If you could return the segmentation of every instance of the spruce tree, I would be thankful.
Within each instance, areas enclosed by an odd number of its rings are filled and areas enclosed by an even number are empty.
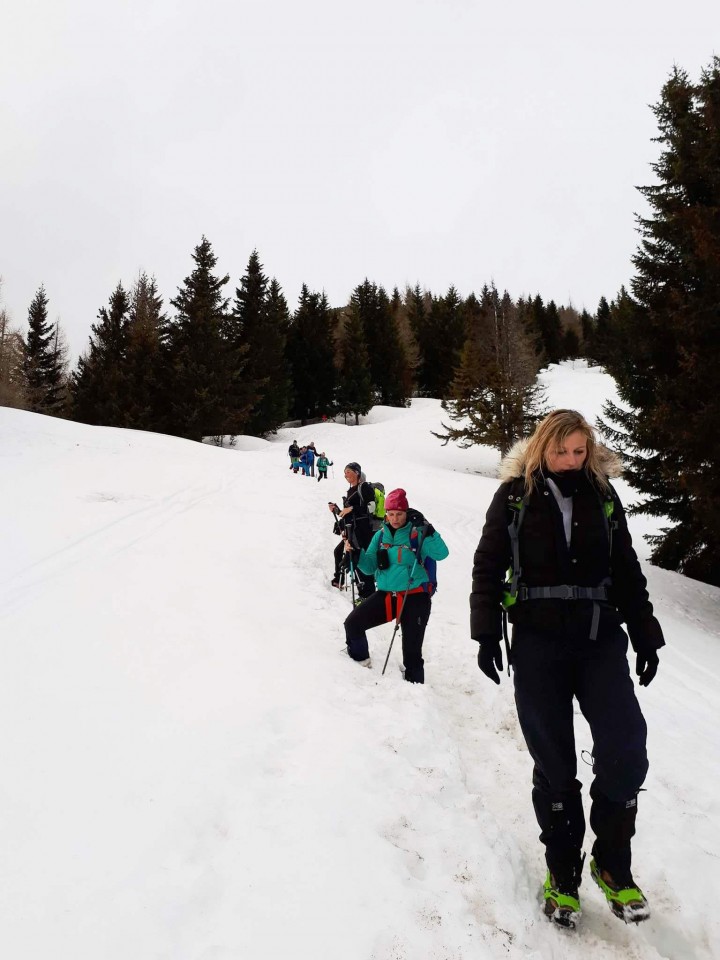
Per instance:
[[[580,315],[581,333],[580,347],[582,356],[592,360],[591,345],[594,329],[593,320],[588,311],[584,309]]]
[[[351,296],[350,307],[359,317],[362,325],[364,342],[367,347],[370,372],[375,402],[390,406],[404,406],[408,398],[406,391],[409,378],[409,365],[401,340],[390,301],[384,289],[371,282],[366,278],[364,282],[356,287]]]
[[[336,377],[333,342],[330,320],[330,311],[325,294],[313,293],[303,284],[298,306],[290,325],[287,341],[287,357],[291,373],[293,393],[291,416],[303,422],[330,414],[333,409]]]
[[[627,354],[633,352],[632,333],[632,317],[638,306],[623,285],[616,298],[608,305],[606,300],[603,304],[604,309],[598,311],[599,320],[596,339],[598,352],[606,369],[613,375],[618,368],[624,365]]]
[[[406,296],[406,304],[408,321],[417,349],[417,361],[415,374],[417,393],[421,396],[429,397],[432,380],[433,352],[434,341],[429,316],[432,299],[430,294],[422,290],[418,284],[412,290],[408,290]]]
[[[546,308],[541,296],[537,294],[534,298],[521,304],[520,314],[525,331],[541,366],[546,365],[549,361],[546,353],[544,335],[546,324]]]
[[[427,395],[438,398],[448,398],[451,394],[453,381],[460,362],[460,357],[466,337],[464,312],[462,302],[455,288],[451,286],[444,297],[433,297],[426,326],[424,348],[424,378]]]
[[[634,512],[668,518],[671,524],[651,540],[654,563],[720,586],[720,397],[717,386],[720,352],[718,321],[720,314],[720,60],[716,56],[695,84],[682,69],[675,68],[664,86],[655,112],[662,152],[653,167],[658,183],[639,188],[651,208],[651,215],[637,218],[642,240],[633,261],[637,272],[632,282],[632,302],[623,304],[623,336],[628,349],[614,359],[613,368],[622,404],[607,404],[604,412],[614,426],[605,426],[609,436],[626,450],[629,480],[643,496]]]
[[[24,368],[27,397],[30,410],[47,414],[59,413],[63,383],[63,368],[61,359],[55,347],[56,337],[55,327],[48,320],[48,298],[42,285],[38,290],[30,305],[28,313],[28,332],[25,348],[25,357]]]
[[[169,390],[166,343],[167,318],[163,311],[163,302],[158,293],[156,280],[142,271],[131,291],[127,330],[127,342],[123,373],[125,387],[122,406],[123,412],[123,425],[130,428],[160,432],[168,430]]]
[[[349,414],[353,415],[358,425],[360,415],[366,415],[373,405],[373,393],[368,352],[365,342],[363,323],[357,305],[351,305],[342,321],[338,339],[339,364],[335,408],[346,419]]]
[[[109,299],[108,308],[102,307],[98,313],[98,323],[92,325],[88,351],[80,357],[77,368],[72,377],[71,390],[72,419],[95,425],[124,426],[124,415],[125,389],[123,379],[127,345],[127,332],[129,297],[120,282]]]
[[[417,372],[419,364],[419,351],[417,341],[414,335],[411,322],[409,308],[409,300],[412,292],[407,288],[404,297],[400,295],[396,287],[391,300],[390,307],[404,357],[403,371],[398,371],[398,376],[405,379],[401,382],[402,396],[409,398],[415,395],[417,385]]]
[[[590,348],[592,358],[605,367],[611,355],[611,317],[610,306],[606,298],[602,296],[599,302],[594,321]]]
[[[204,236],[192,255],[195,267],[171,302],[177,313],[168,326],[168,353],[170,368],[169,433],[200,441],[205,437],[217,437],[242,433],[250,405],[239,406],[237,384],[242,375],[242,352],[223,337],[223,329],[227,314],[228,300],[223,297],[223,288],[230,276],[218,277],[213,273],[217,260],[210,243]]]
[[[542,314],[541,325],[541,334],[543,350],[547,363],[559,363],[563,356],[563,332],[558,309],[555,302],[550,300]]]
[[[285,352],[288,320],[287,307],[278,284],[274,281],[273,303],[271,310],[269,286],[257,250],[253,250],[246,271],[237,290],[232,314],[236,327],[237,344],[245,350],[244,378],[249,387],[257,396],[249,415],[246,432],[258,436],[263,436],[277,429],[287,417],[290,387]]]
[[[517,309],[507,292],[501,297],[494,286],[484,288],[478,305],[473,304],[472,317],[456,375],[453,382],[451,399],[443,401],[443,407],[459,426],[452,428],[443,423],[444,433],[433,434],[447,443],[452,440],[464,447],[480,444],[496,447],[503,455],[516,440],[528,434],[543,414],[544,397],[537,381],[538,363],[531,341],[524,329]]]
[[[268,328],[277,331],[277,342],[283,346],[280,354],[275,354],[274,364],[271,368],[270,381],[273,386],[273,400],[268,402],[268,407],[273,410],[274,429],[288,418],[293,398],[293,392],[290,368],[287,357],[287,339],[290,327],[290,314],[286,298],[279,283],[276,278],[272,278],[268,289],[267,308]]]
[[[51,405],[47,412],[57,416],[66,416],[70,408],[71,402],[70,398],[69,363],[70,352],[64,332],[58,319],[53,326],[53,334],[50,346],[52,361],[50,379]]]

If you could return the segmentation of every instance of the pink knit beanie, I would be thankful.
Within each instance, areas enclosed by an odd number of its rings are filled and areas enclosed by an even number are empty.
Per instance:
[[[406,491],[400,488],[398,488],[390,492],[385,499],[385,508],[386,512],[392,510],[407,511],[409,508]]]

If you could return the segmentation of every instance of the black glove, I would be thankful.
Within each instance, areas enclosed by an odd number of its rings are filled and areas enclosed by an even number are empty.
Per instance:
[[[480,646],[478,654],[478,665],[481,671],[490,679],[499,685],[500,679],[497,670],[503,671],[503,661],[500,640],[488,638],[480,642]]]
[[[656,650],[652,649],[653,650],[638,651],[636,659],[636,673],[639,678],[639,686],[648,686],[656,675],[659,663],[659,658]]]
[[[654,679],[659,665],[658,650],[665,642],[660,624],[654,616],[649,616],[632,623],[628,622],[628,632],[633,646],[637,655],[636,660],[636,673],[639,678],[639,685],[646,686]]]

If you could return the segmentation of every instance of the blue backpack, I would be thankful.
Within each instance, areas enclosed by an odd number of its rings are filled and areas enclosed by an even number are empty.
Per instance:
[[[435,559],[428,557],[421,559],[418,551],[421,547],[425,537],[425,531],[428,525],[422,514],[417,517],[413,517],[413,526],[410,535],[410,547],[416,555],[418,561],[424,568],[428,576],[428,581],[422,584],[422,589],[431,596],[436,592],[438,587],[437,576],[437,562]],[[415,525],[419,520],[421,525],[419,527]]]

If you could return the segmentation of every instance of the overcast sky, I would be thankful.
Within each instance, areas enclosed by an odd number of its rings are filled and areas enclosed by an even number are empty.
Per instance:
[[[464,296],[492,279],[515,297],[527,292],[593,311],[601,294],[611,297],[632,277],[631,257],[638,243],[633,214],[643,208],[634,186],[652,181],[656,125],[650,109],[675,62],[695,79],[720,49],[720,2],[709,0],[486,2],[478,0],[148,0],[107,4],[93,0],[4,0],[0,28],[0,271],[3,301],[16,324],[25,330],[28,304],[42,283],[49,297],[50,320],[60,319],[74,355],[85,349],[92,322],[119,280],[129,287],[141,269],[155,276],[166,303],[192,269],[191,253],[204,234],[211,240],[233,296],[253,247],[294,308],[302,284],[327,292],[331,305],[341,305],[365,277],[389,288],[417,283],[441,294],[453,283]]]

